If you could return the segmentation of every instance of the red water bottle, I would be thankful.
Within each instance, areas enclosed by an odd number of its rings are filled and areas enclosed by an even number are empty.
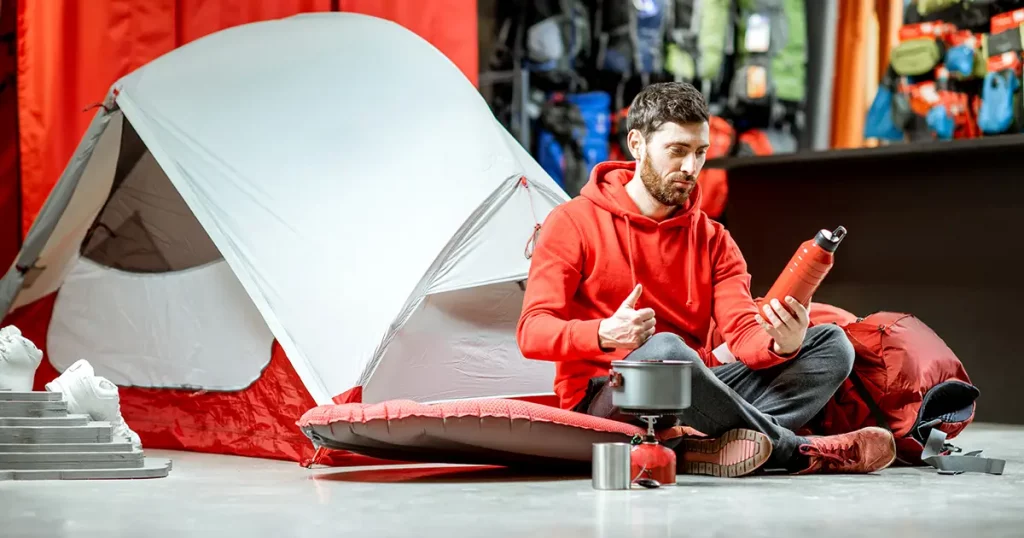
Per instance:
[[[770,303],[772,299],[778,299],[782,305],[786,305],[785,296],[791,296],[804,306],[808,307],[811,298],[834,264],[834,253],[848,231],[840,225],[835,231],[820,230],[814,238],[802,243],[765,297],[758,301],[758,309],[762,310],[764,304]]]

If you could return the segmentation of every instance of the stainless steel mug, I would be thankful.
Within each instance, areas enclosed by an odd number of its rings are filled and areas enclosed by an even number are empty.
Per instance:
[[[631,445],[627,443],[594,443],[592,450],[592,485],[595,490],[630,490],[631,478]]]

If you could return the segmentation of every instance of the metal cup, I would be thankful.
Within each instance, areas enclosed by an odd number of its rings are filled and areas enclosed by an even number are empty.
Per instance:
[[[595,490],[630,490],[631,478],[631,445],[627,443],[594,443],[592,450],[592,485]]]

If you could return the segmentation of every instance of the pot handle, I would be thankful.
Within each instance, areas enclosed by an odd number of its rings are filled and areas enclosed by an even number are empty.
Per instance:
[[[612,370],[609,377],[608,386],[613,388],[620,387],[624,387],[624,380],[622,374],[613,370]]]

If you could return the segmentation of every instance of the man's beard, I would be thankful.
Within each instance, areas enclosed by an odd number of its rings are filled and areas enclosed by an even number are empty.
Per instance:
[[[660,203],[666,206],[682,206],[688,198],[693,186],[681,187],[657,173],[651,165],[650,153],[646,153],[640,172],[641,180],[652,197]],[[685,176],[686,181],[695,181],[695,176]]]

